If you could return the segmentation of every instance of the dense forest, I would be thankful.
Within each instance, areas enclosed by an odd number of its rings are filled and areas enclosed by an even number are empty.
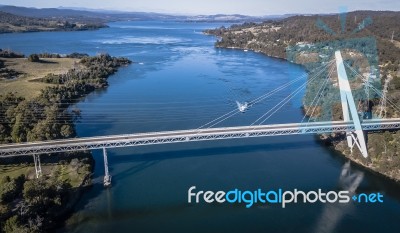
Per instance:
[[[81,57],[79,64],[64,74],[56,75],[52,74],[35,81],[55,84],[43,89],[38,97],[31,99],[25,99],[12,92],[0,97],[0,143],[23,142],[67,138],[76,136],[74,124],[79,114],[77,110],[73,111],[69,110],[70,105],[94,90],[108,86],[107,78],[121,67],[131,63],[129,59],[112,57],[106,54],[91,57],[84,54],[74,53],[68,57]],[[82,185],[86,182],[92,171],[92,165],[93,161],[90,153],[84,152],[79,152],[57,157],[59,155],[42,156],[42,163],[53,164],[51,174],[34,179],[23,176],[15,177],[2,176],[0,183],[0,232],[46,232],[57,225],[57,221],[63,217],[71,207],[81,190]],[[6,167],[21,166],[25,163],[31,162],[31,158],[1,158],[0,164]],[[40,54],[35,54],[28,56],[38,58],[52,56],[56,57],[60,55]],[[70,179],[60,179],[63,175],[59,175],[66,170],[74,171],[64,175]],[[73,176],[75,181],[75,187],[70,183]],[[8,56],[12,52],[8,52],[3,56]]]
[[[344,56],[344,60],[351,68],[346,67],[349,79],[354,81],[354,85],[360,88],[353,90],[353,94],[365,111],[370,111],[372,115],[377,116],[380,108],[380,95],[371,91],[367,95],[363,88],[356,82],[359,77],[356,73],[373,75],[371,83],[376,88],[383,91],[387,91],[387,97],[396,107],[400,106],[400,32],[399,28],[400,12],[380,11],[357,11],[342,15],[327,15],[295,16],[280,20],[271,20],[260,23],[246,23],[239,25],[233,25],[228,28],[223,27],[211,30],[206,30],[205,33],[217,36],[216,47],[245,49],[263,53],[269,56],[286,59],[302,65],[310,72],[316,67],[327,63],[337,48],[353,56]],[[336,149],[364,165],[389,177],[400,181],[400,133],[386,132],[374,132],[368,134],[368,146],[370,158],[365,160],[355,151],[352,156],[343,142],[344,137],[340,134],[326,135],[325,140],[334,145]],[[335,78],[331,78],[330,84],[321,91],[322,97],[313,115],[307,115],[315,120],[342,120],[339,92],[335,86]],[[307,114],[315,95],[321,86],[321,82],[317,80],[308,84],[306,94],[303,101],[304,109]],[[387,106],[383,106],[383,117],[400,117],[400,112],[388,104]],[[341,25],[341,19],[344,15],[346,20]],[[324,71],[323,76],[328,75],[328,71]]]

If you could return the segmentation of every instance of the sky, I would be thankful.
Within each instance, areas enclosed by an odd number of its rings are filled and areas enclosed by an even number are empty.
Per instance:
[[[240,14],[258,16],[278,14],[300,13],[305,14],[332,13],[336,13],[345,8],[347,11],[360,10],[387,10],[400,11],[400,0],[1,0],[0,4],[41,8],[60,7],[72,7],[128,11],[137,11],[167,13],[192,15],[201,14],[215,14],[219,13],[228,14]]]

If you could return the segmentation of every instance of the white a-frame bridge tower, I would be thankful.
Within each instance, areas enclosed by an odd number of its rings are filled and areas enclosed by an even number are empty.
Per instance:
[[[343,120],[346,122],[352,121],[354,125],[354,131],[348,132],[346,136],[348,145],[352,152],[354,145],[357,145],[364,158],[368,157],[368,153],[364,133],[362,129],[360,118],[358,114],[354,99],[351,90],[348,78],[345,69],[342,56],[340,51],[336,51],[335,55],[339,85],[341,101],[342,108],[343,114]]]

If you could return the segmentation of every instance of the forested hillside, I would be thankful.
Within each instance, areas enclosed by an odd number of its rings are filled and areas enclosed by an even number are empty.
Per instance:
[[[39,18],[20,16],[0,11],[0,33],[19,32],[24,32],[47,31],[64,31],[85,30],[96,29],[101,27],[105,27],[105,25],[101,23],[96,23],[76,20],[72,21],[55,19],[55,20],[51,19]]]
[[[377,61],[374,85],[383,92],[387,90],[387,97],[394,105],[380,106],[380,96],[376,93],[371,93],[368,100],[364,100],[364,108],[376,117],[381,111],[383,117],[400,117],[400,113],[394,106],[400,107],[400,12],[380,11],[355,11],[342,16],[347,16],[344,26],[341,22],[341,15],[329,15],[295,16],[276,21],[268,21],[261,23],[247,23],[240,25],[234,25],[229,28],[221,28],[205,31],[206,34],[211,34],[218,37],[216,47],[245,49],[263,53],[269,56],[286,59],[303,65],[309,70],[322,64],[332,58],[333,52],[326,52],[336,46],[343,46],[353,56],[344,56],[345,61],[351,65],[356,71],[366,77],[370,74],[371,61]],[[376,132],[368,134],[368,148],[370,156],[369,160],[363,160],[356,149],[350,157],[350,151],[344,143],[344,135],[325,135],[324,139],[333,144],[335,148],[363,165],[394,179],[400,180],[400,133],[390,132]],[[334,81],[321,92],[323,96],[315,114],[308,116],[315,120],[341,120],[342,118],[339,94]],[[321,86],[320,82],[316,81],[307,85],[307,91],[303,102],[305,114],[317,89]],[[352,91],[358,100],[364,91],[362,87]],[[357,77],[348,69],[349,78],[354,79]],[[353,51],[360,51],[364,56],[355,55]],[[330,114],[325,114],[320,110],[325,109]],[[333,75],[333,80],[337,80],[337,76]]]

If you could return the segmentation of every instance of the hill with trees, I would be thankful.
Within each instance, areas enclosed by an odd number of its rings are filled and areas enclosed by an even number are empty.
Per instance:
[[[75,23],[77,22],[94,23],[104,23],[116,21],[139,21],[141,20],[146,21],[150,20],[169,21],[179,21],[202,22],[230,22],[237,23],[249,21],[254,21],[261,22],[267,19],[275,19],[288,17],[291,15],[273,15],[257,17],[253,16],[234,14],[197,15],[178,15],[149,12],[136,12],[120,11],[79,8],[70,7],[46,8],[38,8],[14,6],[4,5],[0,7],[0,11],[16,15],[34,18],[42,18],[54,20],[67,21]]]
[[[260,23],[246,23],[239,25],[233,25],[228,28],[223,27],[205,31],[205,33],[217,36],[216,47],[251,50],[300,64],[310,71],[332,58],[336,45],[352,56],[344,56],[345,61],[356,71],[366,77],[373,74],[374,86],[380,90],[387,91],[387,97],[395,106],[400,107],[400,32],[399,28],[400,12],[382,11],[356,11],[346,14],[347,19],[342,26],[340,15],[327,15],[295,16],[280,20],[271,20]],[[324,135],[323,139],[351,159],[374,171],[378,172],[396,180],[400,181],[400,132],[374,132],[368,134],[368,149],[370,157],[365,160],[356,149],[352,155],[345,143],[345,138],[343,134]],[[317,107],[320,110],[307,116],[315,120],[342,120],[340,97],[334,82],[320,92],[324,96]],[[363,99],[360,109],[364,108],[368,111],[376,114],[382,107],[385,118],[400,117],[400,112],[390,105],[380,106],[380,96],[373,92],[368,99],[361,97],[364,92],[363,88],[359,88],[352,91],[356,99]],[[303,104],[305,115],[312,104],[313,97],[320,86],[320,82],[316,81],[308,84],[306,94],[303,100]],[[348,74],[351,80],[355,80],[360,77],[348,70]],[[331,80],[338,80],[334,73]],[[355,51],[358,51],[364,55],[356,55]]]
[[[91,30],[106,27],[106,25],[102,23],[92,22],[88,22],[84,20],[70,19],[72,20],[60,19],[55,19],[41,18],[21,16],[8,13],[0,11],[0,33],[21,32],[27,32],[50,31],[68,31],[87,30]]]

